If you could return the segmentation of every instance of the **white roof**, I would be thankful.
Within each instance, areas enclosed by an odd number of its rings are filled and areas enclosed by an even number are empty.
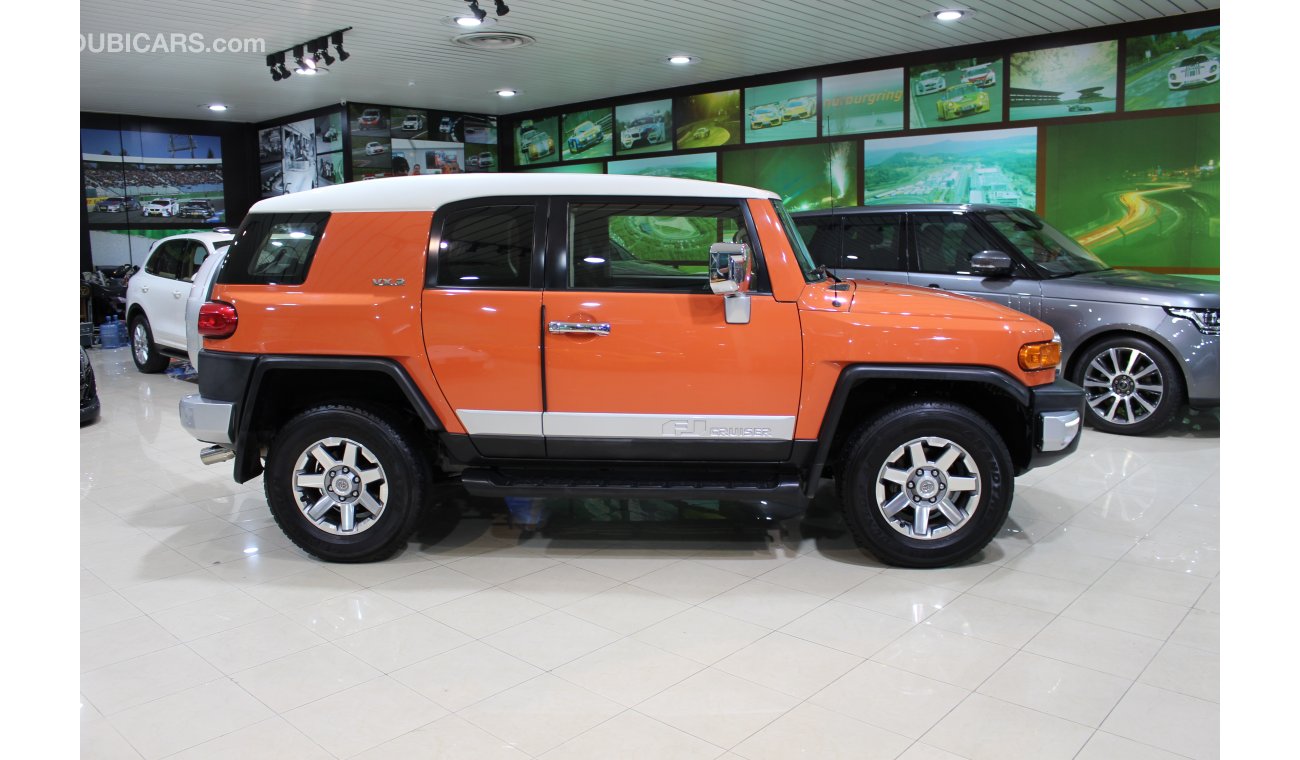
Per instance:
[[[541,172],[537,173],[485,173],[409,176],[360,181],[310,190],[266,199],[255,204],[249,213],[291,213],[321,211],[430,211],[456,201],[485,197],[555,195],[643,196],[778,199],[774,193],[750,187],[688,179],[617,175],[571,175]]]
[[[206,242],[210,248],[218,242],[234,239],[234,235],[230,233],[208,232],[193,232],[174,235],[162,238],[157,240],[152,244],[151,249],[161,243],[167,241],[178,239],[191,239]]]

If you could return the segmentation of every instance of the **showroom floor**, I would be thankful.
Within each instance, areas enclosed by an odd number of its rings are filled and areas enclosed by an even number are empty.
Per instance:
[[[467,516],[383,563],[351,566],[322,564],[290,547],[267,512],[260,479],[241,486],[230,480],[231,465],[202,466],[197,443],[180,428],[175,403],[197,386],[166,375],[141,375],[123,349],[91,352],[103,404],[102,420],[81,430],[81,727],[84,758],[702,758],[1091,759],[1218,757],[1219,736],[1219,444],[1217,415],[1199,415],[1163,437],[1140,439],[1086,432],[1078,455],[1020,479],[1009,525],[979,563],[929,572],[887,569],[851,547],[832,514],[818,513],[776,543],[754,526],[708,520],[656,525],[556,519],[554,532],[524,532],[498,517]]]

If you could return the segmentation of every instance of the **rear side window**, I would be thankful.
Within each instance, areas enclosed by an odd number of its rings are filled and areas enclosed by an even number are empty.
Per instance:
[[[221,269],[217,281],[224,284],[298,285],[305,281],[315,250],[325,230],[328,214],[322,213],[268,214],[250,215],[238,233],[225,263]]]
[[[185,259],[191,241],[181,240],[172,240],[161,243],[149,259],[145,267],[145,272],[152,275],[172,279],[184,279],[183,272],[186,268]]]
[[[902,227],[901,216],[896,214],[865,214],[845,217],[843,248],[844,268],[886,271],[901,271],[905,269],[902,254]]]
[[[530,284],[532,255],[534,250],[535,210],[534,205],[490,205],[447,210],[432,263],[436,270],[434,284],[442,287],[527,288]]]

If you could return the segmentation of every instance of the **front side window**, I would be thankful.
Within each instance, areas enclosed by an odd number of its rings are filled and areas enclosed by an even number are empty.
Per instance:
[[[848,215],[845,220],[843,250],[844,268],[890,271],[901,271],[905,269],[902,256],[902,218],[896,214]]]
[[[969,261],[974,254],[995,248],[967,215],[955,213],[938,213],[934,214],[913,214],[912,225],[920,271],[928,273],[969,275],[974,274]]]
[[[435,284],[444,287],[525,288],[529,286],[532,256],[534,248],[535,208],[531,205],[493,205],[447,210],[433,261],[436,271]]]
[[[1031,212],[1021,209],[987,211],[982,216],[1028,259],[1055,277],[1110,269],[1107,265],[1073,239],[1048,224]]]
[[[750,243],[745,220],[738,205],[733,203],[687,203],[657,202],[640,204],[572,203],[568,211],[568,287],[576,289],[659,291],[708,293],[708,252],[711,245],[721,242]]]

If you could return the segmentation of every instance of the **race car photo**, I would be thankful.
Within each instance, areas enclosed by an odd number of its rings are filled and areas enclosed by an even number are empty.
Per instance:
[[[977,64],[979,65],[964,68],[961,81],[962,84],[974,84],[980,87],[992,87],[997,83],[996,74],[990,64]]]
[[[142,208],[138,200],[128,197],[110,197],[99,201],[95,205],[94,212],[121,213],[132,211],[138,211]]]
[[[662,114],[652,114],[636,118],[621,133],[620,138],[623,148],[629,149],[640,143],[651,145],[662,143],[666,138],[665,120]]]
[[[1211,84],[1219,81],[1220,75],[1220,63],[1218,58],[1202,54],[1196,54],[1180,60],[1168,73],[1168,87],[1172,90],[1177,90],[1190,85]]]
[[[920,96],[942,91],[946,88],[946,80],[940,71],[932,69],[921,73],[917,79],[914,86],[914,94]]]
[[[409,114],[404,119],[400,128],[403,131],[420,131],[425,129],[425,116],[418,114]]]
[[[384,144],[377,141],[371,141],[366,144],[365,149],[366,155],[377,155],[386,153],[388,149]]]
[[[784,121],[809,118],[815,115],[815,98],[811,96],[803,96],[788,99],[784,104],[782,117]]]
[[[749,116],[749,126],[751,130],[781,125],[785,121],[782,107],[776,102],[757,106],[752,110]]]
[[[990,99],[988,93],[980,91],[974,84],[959,84],[946,90],[937,102],[938,119],[946,121],[990,111]]]
[[[205,220],[210,219],[218,214],[210,200],[199,199],[201,200],[188,200],[180,204],[178,215],[181,218],[191,218]]]
[[[567,140],[568,149],[572,153],[579,153],[593,146],[598,145],[604,141],[604,132],[600,126],[590,121],[584,121],[573,129]]]
[[[530,128],[524,131],[521,126],[520,140],[522,144],[522,148],[531,162],[552,154],[555,149],[555,143],[552,137],[544,131],[535,129]]]
[[[154,198],[144,205],[143,211],[143,215],[147,217],[152,216],[171,217],[177,214],[179,206],[178,202],[174,199],[168,198]]]

